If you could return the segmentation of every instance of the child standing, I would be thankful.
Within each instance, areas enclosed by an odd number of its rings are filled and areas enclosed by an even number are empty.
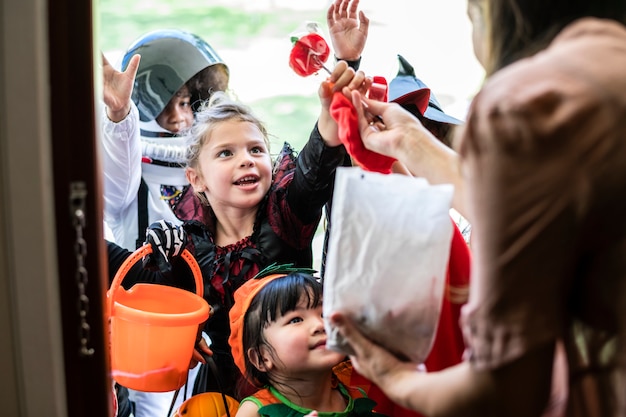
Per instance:
[[[313,415],[338,417],[380,415],[372,411],[376,403],[366,397],[364,391],[341,384],[332,369],[345,359],[345,355],[326,349],[326,336],[322,314],[322,301],[323,285],[309,273],[292,272],[286,275],[278,273],[249,280],[235,292],[235,302],[230,312],[231,334],[229,340],[236,365],[249,381],[261,390],[242,400],[236,417],[281,416],[302,416]]]

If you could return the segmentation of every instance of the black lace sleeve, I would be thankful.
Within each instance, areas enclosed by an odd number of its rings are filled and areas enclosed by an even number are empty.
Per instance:
[[[328,202],[331,196],[334,184],[334,178],[337,167],[342,164],[347,154],[344,146],[330,147],[326,146],[320,134],[316,123],[308,141],[296,159],[296,164],[293,179],[287,190],[287,202],[296,216],[304,223],[309,223],[320,216],[322,207]]]

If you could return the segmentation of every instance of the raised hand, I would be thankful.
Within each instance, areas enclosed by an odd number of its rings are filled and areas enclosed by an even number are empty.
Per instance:
[[[107,117],[114,122],[118,122],[124,119],[130,110],[131,104],[131,96],[136,75],[140,60],[140,56],[136,55],[132,57],[125,71],[121,72],[117,71],[109,62],[102,53],[102,58],[103,64],[102,68],[103,78],[103,99],[106,106]]]
[[[340,61],[334,68],[328,79],[320,84],[319,95],[321,106],[321,112],[318,121],[318,128],[320,133],[328,146],[337,146],[341,144],[338,134],[338,127],[337,123],[330,114],[330,107],[335,93],[346,94],[350,98],[350,91],[359,91],[362,95],[368,90],[372,82],[371,78],[366,77],[362,71],[355,71],[347,65],[345,61]]]
[[[369,20],[362,10],[357,12],[359,0],[335,0],[328,9],[327,14],[327,23],[332,44],[334,49],[335,55],[338,59],[352,61],[360,58],[367,39],[369,26]]]
[[[150,270],[158,270],[167,275],[171,274],[172,268],[170,261],[173,257],[179,256],[185,248],[187,241],[187,236],[183,226],[175,226],[165,220],[161,220],[153,223],[148,227],[146,235],[146,243],[151,245],[152,249],[152,253],[143,258],[143,267]]]

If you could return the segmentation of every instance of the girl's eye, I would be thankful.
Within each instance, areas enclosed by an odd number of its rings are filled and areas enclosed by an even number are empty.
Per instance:
[[[228,150],[223,150],[218,153],[218,157],[223,158],[223,157],[227,157],[232,155],[232,152]]]
[[[259,154],[264,152],[262,148],[260,147],[255,147],[251,149],[251,153],[255,154]]]
[[[300,317],[295,317],[291,319],[290,319],[288,323],[291,324],[293,324],[301,322],[304,320]]]
[[[183,101],[179,104],[183,107],[190,107],[190,100],[186,100],[184,101]]]

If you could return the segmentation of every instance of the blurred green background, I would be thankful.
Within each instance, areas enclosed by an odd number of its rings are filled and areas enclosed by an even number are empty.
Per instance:
[[[297,151],[304,145],[319,113],[319,103],[315,89],[303,82],[286,92],[284,88],[276,90],[276,94],[242,94],[252,93],[234,85],[235,70],[239,72],[241,80],[247,81],[252,77],[258,77],[257,84],[260,88],[269,81],[257,70],[262,67],[271,71],[271,66],[282,66],[274,68],[282,70],[287,66],[288,51],[275,59],[267,50],[268,62],[254,62],[255,59],[230,62],[227,56],[241,56],[252,42],[278,40],[290,49],[289,35],[306,21],[316,21],[325,26],[326,2],[297,0],[293,3],[300,3],[298,9],[287,7],[289,2],[264,1],[210,0],[143,0],[129,2],[125,0],[99,0],[97,7],[97,45],[110,58],[111,53],[121,57],[128,46],[142,34],[156,29],[175,28],[195,33],[210,43],[231,69],[231,87],[238,98],[250,106],[265,123],[271,135],[272,153],[278,152],[283,141],[289,141]],[[250,84],[242,82],[248,90]],[[283,58],[283,62],[273,62]]]

